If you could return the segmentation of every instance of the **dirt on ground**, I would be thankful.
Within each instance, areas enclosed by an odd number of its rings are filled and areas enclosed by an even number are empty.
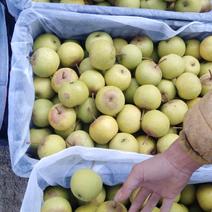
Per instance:
[[[19,212],[26,188],[27,184],[27,179],[21,178],[16,176],[13,172],[11,168],[10,160],[9,151],[7,146],[1,146],[0,144],[0,212]]]

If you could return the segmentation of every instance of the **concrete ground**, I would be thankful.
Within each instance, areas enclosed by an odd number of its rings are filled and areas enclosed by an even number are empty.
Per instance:
[[[7,146],[0,146],[0,212],[19,212],[24,194],[26,189],[27,183],[27,179],[25,179],[18,177],[12,172],[10,162],[9,151]]]

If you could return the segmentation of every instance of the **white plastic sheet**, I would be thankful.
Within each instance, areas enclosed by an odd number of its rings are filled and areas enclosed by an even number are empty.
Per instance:
[[[8,72],[8,63],[9,65],[8,58],[8,45],[6,25],[5,18],[4,7],[0,2],[0,130],[2,125],[4,114],[6,104],[7,90]]]
[[[193,21],[197,21],[212,22],[212,10],[211,12],[199,13],[187,13],[171,11],[154,10],[146,9],[136,9],[117,7],[113,7],[88,5],[84,6],[78,5],[63,4],[55,3],[41,3],[33,2],[30,0],[7,0],[8,7],[12,15],[16,17],[17,18],[20,12],[25,9],[31,7],[39,8],[54,9],[63,10],[64,8],[74,12],[90,13],[91,14],[119,15],[124,16],[124,15],[129,16],[137,16],[157,19],[182,20]]]
[[[68,10],[59,11],[53,9],[49,10],[41,9],[27,9],[22,13],[17,22],[11,44],[13,53],[12,58],[12,64],[9,94],[9,126],[8,131],[12,168],[17,175],[28,177],[33,167],[39,161],[29,157],[26,153],[29,146],[29,131],[34,99],[33,75],[31,66],[29,61],[29,57],[32,51],[33,39],[38,35],[44,32],[52,32],[61,38],[85,39],[88,34],[95,31],[105,31],[109,33],[114,37],[121,36],[127,38],[131,38],[137,35],[146,34],[155,41],[167,39],[176,35],[179,35],[185,38],[203,38],[212,33],[212,24],[203,24],[199,22],[194,22],[189,24],[177,21],[166,21],[167,23],[139,17],[112,16],[88,14],[80,14],[72,12]],[[130,153],[124,153],[123,160],[130,160],[131,157],[137,157],[141,161],[146,158],[142,155],[134,156]],[[197,182],[211,180],[207,174],[212,172],[207,172],[208,168],[202,170],[205,178],[196,179]],[[106,150],[95,150],[96,152],[101,151],[101,158],[111,158],[111,153]],[[79,154],[86,154],[92,150],[86,149]],[[75,153],[78,153],[77,148]]]
[[[21,212],[40,212],[41,207],[43,200],[43,190],[49,185],[53,186],[58,185],[68,188],[70,187],[70,179],[74,172],[79,169],[84,168],[91,168],[100,175],[106,185],[114,185],[122,183],[125,181],[133,165],[138,162],[142,161],[149,158],[151,156],[142,156],[138,154],[131,154],[133,153],[125,154],[125,153],[112,150],[109,151],[107,157],[104,157],[106,151],[99,149],[89,149],[81,147],[75,147],[66,150],[51,157],[45,158],[38,163],[33,170],[30,177],[24,199],[21,208]],[[195,172],[190,181],[190,183],[198,183],[201,178],[202,181],[207,180],[212,176],[212,170],[208,167],[202,167],[196,172]]]

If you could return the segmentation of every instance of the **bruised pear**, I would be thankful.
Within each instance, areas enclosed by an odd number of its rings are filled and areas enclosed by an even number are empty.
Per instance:
[[[50,48],[44,47],[37,49],[33,54],[31,58],[31,62],[33,71],[37,76],[42,77],[49,77],[54,74],[57,70],[59,66],[60,62],[59,56],[58,55],[55,51]]]
[[[74,107],[82,104],[89,96],[89,92],[88,88],[84,82],[79,80],[77,80],[77,81],[69,83],[66,82],[62,84],[62,85],[58,92],[58,96],[60,101],[64,106],[69,107]]]
[[[124,106],[125,102],[125,98],[124,95],[120,89],[114,86],[107,86],[102,88],[97,92],[96,96],[95,101],[97,109],[102,113],[106,115],[114,116],[121,111]]]
[[[71,108],[67,108],[65,107],[61,104],[57,104],[52,107],[49,112],[48,117],[49,122],[52,127],[57,130],[63,131],[68,129],[74,125],[76,121],[76,114],[75,110]]]
[[[51,85],[55,92],[58,92],[59,88],[61,87],[64,82],[73,82],[77,80],[78,80],[78,78],[77,74],[73,69],[67,68],[62,68],[60,69],[54,73],[54,74],[51,80]]]

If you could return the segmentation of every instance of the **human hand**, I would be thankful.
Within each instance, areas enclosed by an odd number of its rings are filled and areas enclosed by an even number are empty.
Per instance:
[[[166,212],[170,211],[170,209],[176,197],[183,189],[187,183],[192,174],[192,173],[201,165],[191,159],[183,150],[180,146],[179,142],[175,142],[171,147],[171,148],[164,153],[156,156],[139,164],[135,165],[130,174],[127,180],[119,191],[115,197],[115,201],[121,202],[129,198],[129,197],[134,190],[138,188],[141,188],[130,208],[128,212],[134,212],[139,211],[146,198],[150,195],[150,196],[144,208],[140,211],[145,212],[151,212],[161,198],[163,199],[162,207],[160,208],[161,212]]]

